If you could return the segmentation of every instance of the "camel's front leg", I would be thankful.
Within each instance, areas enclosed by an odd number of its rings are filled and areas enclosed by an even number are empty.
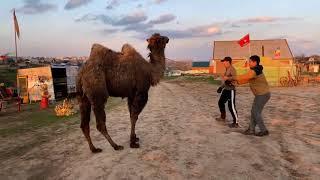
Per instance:
[[[138,117],[139,115],[145,106],[148,100],[148,94],[146,93],[138,93],[135,97],[131,98],[128,98],[128,104],[130,113],[131,125],[130,145],[131,148],[139,148],[140,146],[138,142],[139,142],[139,138],[137,138],[135,131],[136,121],[137,123]]]

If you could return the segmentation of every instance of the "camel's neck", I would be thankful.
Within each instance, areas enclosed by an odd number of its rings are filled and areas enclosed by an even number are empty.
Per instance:
[[[162,51],[150,53],[150,63],[154,66],[160,68],[165,68],[165,57],[164,50]]]
[[[163,76],[165,69],[165,57],[164,50],[156,52],[154,52],[150,53],[150,62],[152,66],[152,85],[154,85],[158,84],[160,80]]]

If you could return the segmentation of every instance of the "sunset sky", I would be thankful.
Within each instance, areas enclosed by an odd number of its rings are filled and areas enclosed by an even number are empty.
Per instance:
[[[169,37],[170,41],[166,50],[167,58],[174,59],[208,60],[212,58],[212,46],[214,40],[237,40],[249,32],[252,39],[265,39],[286,38],[294,54],[299,55],[303,53],[307,55],[320,54],[320,17],[319,10],[320,0],[183,0],[49,0],[0,0],[0,54],[14,51],[14,38],[12,9],[15,8],[20,27],[21,35],[18,47],[21,56],[88,56],[92,43],[100,43],[119,52],[124,43],[132,44],[143,56],[147,55],[147,45],[145,39],[153,33],[158,32]]]

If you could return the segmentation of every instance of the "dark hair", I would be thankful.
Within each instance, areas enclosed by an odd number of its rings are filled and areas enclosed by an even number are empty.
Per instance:
[[[257,62],[257,65],[259,65],[260,61],[260,57],[256,55],[254,55],[250,57],[250,60]]]
[[[221,62],[226,61],[230,62],[231,63],[232,62],[232,58],[230,57],[226,57],[222,60],[221,61]]]

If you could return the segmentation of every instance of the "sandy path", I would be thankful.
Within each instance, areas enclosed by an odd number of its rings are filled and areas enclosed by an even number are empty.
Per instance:
[[[80,129],[75,128],[75,132],[60,136],[50,142],[34,148],[29,152],[19,157],[9,159],[2,163],[7,165],[3,168],[0,179],[38,179],[42,177],[46,179],[197,179],[316,179],[320,174],[320,153],[319,98],[319,91],[311,88],[306,94],[302,93],[297,96],[295,90],[289,91],[281,89],[276,89],[272,98],[265,110],[265,118],[272,135],[262,138],[242,135],[238,133],[245,128],[249,115],[252,97],[247,88],[240,88],[238,92],[239,96],[237,104],[243,129],[231,130],[222,123],[214,121],[214,117],[218,113],[216,87],[200,83],[169,83],[163,82],[158,87],[151,89],[148,104],[141,115],[137,125],[137,134],[140,139],[141,149],[129,149],[129,134],[130,130],[129,115],[125,102],[107,114],[107,124],[110,135],[119,144],[124,145],[125,149],[119,152],[114,151],[104,138],[95,129],[95,125],[90,126],[93,141],[96,146],[102,148],[103,152],[99,154],[92,154],[89,150]]]

